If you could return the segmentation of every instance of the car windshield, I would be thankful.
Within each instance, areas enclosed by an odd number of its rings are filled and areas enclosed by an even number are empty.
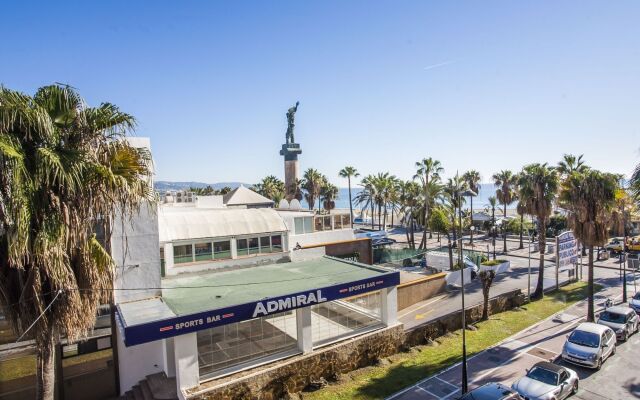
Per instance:
[[[638,292],[634,295],[633,299],[636,300],[640,300],[640,292]]]
[[[558,375],[556,372],[543,368],[539,367],[535,367],[526,375],[530,378],[544,383],[550,385],[556,386],[558,381]]]
[[[610,322],[614,323],[621,324],[625,323],[626,318],[625,315],[621,314],[614,313],[612,312],[606,311],[601,314],[600,319],[601,320],[606,322]]]
[[[600,338],[598,334],[578,330],[574,330],[568,338],[569,342],[579,345],[596,348],[599,346]]]

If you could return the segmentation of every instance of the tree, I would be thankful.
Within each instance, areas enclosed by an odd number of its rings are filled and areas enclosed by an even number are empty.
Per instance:
[[[131,147],[123,138],[135,127],[135,119],[108,102],[96,107],[89,107],[75,90],[67,86],[53,85],[39,88],[33,97],[0,86],[0,303],[15,332],[21,334],[33,323],[30,333],[36,343],[36,399],[54,399],[54,347],[58,337],[64,334],[70,342],[85,336],[93,327],[98,306],[109,302],[114,272],[114,262],[94,233],[97,224],[105,228],[116,215],[124,219],[136,213],[140,206],[154,198],[149,182],[151,157],[148,151]]]
[[[546,223],[552,211],[552,207],[558,188],[558,176],[553,167],[549,167],[546,163],[542,164],[537,163],[528,165],[524,167],[522,173],[518,175],[518,181],[519,193],[523,204],[527,214],[534,215],[537,219],[539,251],[539,269],[537,286],[532,296],[533,299],[543,298],[544,264],[544,257],[546,238]]]
[[[323,207],[326,211],[330,211],[335,208],[335,201],[338,197],[338,191],[339,193],[338,187],[326,181],[321,190],[320,194],[322,199]]]
[[[424,212],[424,227],[422,240],[419,248],[421,249],[426,248],[427,240],[427,222],[429,218],[429,206],[431,195],[429,191],[430,185],[429,186],[430,181],[437,179],[444,170],[440,162],[429,157],[415,163],[417,171],[413,179],[419,179],[421,182],[423,190]]]
[[[478,275],[482,285],[483,301],[483,311],[481,320],[484,321],[488,320],[489,314],[489,300],[490,288],[494,279],[496,275],[495,271],[492,269],[485,269],[487,270],[480,271]]]
[[[583,155],[576,156],[571,154],[564,154],[562,160],[558,164],[556,169],[558,173],[563,180],[575,172],[583,173],[589,168],[582,159]]]
[[[573,172],[563,183],[559,198],[562,205],[568,205],[568,222],[575,237],[588,248],[588,302],[587,321],[591,322],[595,321],[594,310],[594,299],[593,264],[594,246],[601,246],[607,243],[612,214],[616,203],[616,191],[619,186],[615,175],[594,170],[588,170],[584,172]]]
[[[415,249],[415,243],[414,230],[416,218],[421,203],[420,195],[421,189],[417,183],[413,181],[408,181],[400,184],[400,194],[399,196],[400,208],[403,214],[403,222],[407,228],[406,232],[407,236],[407,241],[411,249]]]
[[[452,210],[451,214],[452,222],[452,227],[457,227],[456,220],[457,212],[461,210],[462,204],[465,200],[461,193],[465,192],[468,189],[465,181],[457,173],[453,178],[449,178],[444,188],[444,192],[446,193],[448,202]],[[456,229],[453,229],[453,242],[456,243],[457,239]],[[461,235],[462,235],[462,227],[459,227]]]
[[[495,211],[497,203],[497,200],[495,196],[490,196],[488,199],[489,203],[489,207],[491,210],[491,228],[490,226],[493,248],[493,257],[494,261],[496,259],[495,244]]]
[[[479,191],[479,183],[481,179],[480,173],[475,170],[471,170],[463,173],[463,179],[466,183],[469,189],[477,195]],[[470,207],[471,223],[473,226],[473,196],[470,196]],[[470,235],[470,244],[473,245],[473,229]]]
[[[496,196],[500,204],[503,204],[503,217],[506,221],[506,211],[507,205],[512,203],[516,199],[516,194],[514,189],[517,183],[517,176],[513,174],[510,170],[503,170],[493,175],[494,182],[497,188],[496,192]],[[506,230],[503,233],[503,251],[506,255],[507,252],[506,235]]]
[[[310,168],[303,173],[302,187],[306,192],[304,196],[308,204],[309,210],[312,210],[315,204],[315,200],[320,198],[320,192],[325,180],[324,176],[319,172],[316,169]],[[320,210],[320,206],[318,204],[318,211]]]
[[[450,269],[453,270],[453,263],[452,244],[451,237],[450,233],[453,227],[450,222],[451,219],[450,212],[446,207],[442,206],[438,206],[433,208],[431,214],[429,218],[429,229],[436,232],[440,233],[446,236],[448,240],[448,248]],[[455,219],[455,216],[452,218]]]
[[[361,185],[363,186],[363,190],[355,197],[353,201],[360,205],[362,210],[370,208],[371,218],[371,228],[374,229],[374,218],[375,198],[376,196],[374,183],[375,177],[372,175],[368,175],[363,177],[361,181]]]
[[[253,186],[251,189],[256,192],[274,201],[277,205],[285,196],[285,184],[279,179],[272,175],[270,175],[264,178],[263,178],[261,182]]]
[[[349,203],[350,212],[351,228],[353,228],[353,202],[351,188],[351,178],[354,177],[354,178],[359,176],[358,172],[355,168],[351,166],[347,166],[339,171],[340,177],[348,179],[348,183]]]
[[[231,187],[227,186],[225,186],[219,190],[218,193],[220,195],[225,195],[232,191]]]

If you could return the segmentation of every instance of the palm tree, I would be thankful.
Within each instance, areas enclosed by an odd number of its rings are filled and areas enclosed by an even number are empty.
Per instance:
[[[559,198],[562,205],[569,205],[568,222],[576,238],[588,248],[588,304],[587,319],[590,323],[594,321],[594,297],[593,266],[594,246],[601,246],[607,243],[612,214],[616,203],[616,191],[618,187],[618,181],[615,175],[594,170],[587,170],[583,172],[572,172],[563,183]]]
[[[409,181],[401,183],[399,196],[400,208],[403,215],[403,222],[408,228],[406,232],[407,236],[407,241],[411,249],[415,249],[415,245],[414,228],[418,209],[422,203],[420,197],[421,189],[417,183],[413,181]]]
[[[270,175],[264,178],[263,178],[261,182],[253,186],[251,189],[256,192],[274,201],[277,205],[285,196],[285,184],[279,179],[272,175]]]
[[[588,167],[583,160],[583,155],[576,156],[571,154],[564,154],[562,160],[558,164],[556,169],[558,173],[564,180],[570,175],[575,172],[585,172]]]
[[[371,228],[374,229],[374,218],[375,196],[375,190],[374,183],[375,177],[372,175],[366,175],[361,181],[361,185],[363,186],[363,190],[359,192],[356,196],[353,201],[360,205],[361,210],[369,208],[371,215]]]
[[[478,276],[482,285],[483,301],[483,311],[482,315],[481,320],[484,321],[488,320],[489,316],[489,300],[490,288],[496,275],[495,271],[492,269],[488,269],[479,272]]]
[[[351,166],[347,166],[339,171],[339,176],[343,178],[347,178],[348,180],[349,203],[350,209],[351,228],[353,228],[353,212],[352,201],[353,201],[352,197],[351,186],[351,178],[354,177],[354,178],[359,176],[358,172],[355,168]]]
[[[330,183],[326,182],[322,188],[320,193],[322,200],[324,209],[330,212],[331,210],[335,208],[335,201],[338,197],[338,191],[339,193],[338,187]]]
[[[491,232],[493,248],[494,249],[493,254],[493,259],[495,260],[496,259],[495,248],[495,211],[497,203],[497,200],[495,196],[490,196],[488,199],[489,203],[489,207],[491,210]]]
[[[537,220],[539,251],[539,269],[537,286],[532,296],[533,299],[542,298],[543,294],[544,266],[544,257],[546,238],[546,223],[552,211],[553,202],[558,189],[558,175],[554,168],[547,165],[546,163],[542,164],[537,163],[528,165],[524,167],[522,173],[518,175],[518,185],[522,203],[527,214],[536,216]]]
[[[308,204],[309,210],[312,210],[315,204],[315,200],[320,198],[320,192],[325,180],[323,175],[315,169],[310,168],[305,171],[303,175],[302,186],[306,191],[305,198]],[[320,209],[320,204],[318,207],[318,212]]]
[[[451,209],[443,205],[439,205],[433,208],[429,220],[429,228],[434,231],[446,236],[448,240],[448,249],[450,270],[453,270],[453,258],[452,245],[451,230],[456,231],[450,221],[455,219],[455,215],[451,217]]]
[[[516,197],[514,189],[517,183],[517,176],[513,174],[510,170],[503,170],[495,174],[492,177],[497,188],[496,192],[496,196],[500,204],[503,204],[503,217],[506,221],[506,213],[507,205],[512,203]],[[507,254],[506,234],[506,230],[503,229],[503,252]]]
[[[446,193],[448,202],[450,205],[452,210],[451,214],[453,231],[453,242],[457,244],[456,231],[455,227],[459,225],[456,221],[457,212],[461,210],[462,204],[466,201],[462,195],[468,188],[465,181],[457,173],[453,178],[449,178],[444,188],[444,192]],[[462,235],[462,227],[459,227],[461,235]]]
[[[463,177],[469,189],[477,195],[479,191],[479,183],[481,179],[480,173],[475,170],[471,170],[464,173]],[[470,198],[470,206],[471,224],[473,224],[473,196],[469,196]],[[471,230],[470,239],[470,244],[473,245],[473,230]]]
[[[89,107],[75,90],[67,86],[53,85],[39,88],[33,97],[0,86],[0,304],[16,333],[22,333],[33,324],[29,334],[36,343],[36,399],[53,399],[55,378],[54,347],[59,336],[66,336],[70,342],[81,338],[93,328],[98,306],[111,301],[114,261],[93,233],[97,225],[107,226],[116,213],[126,219],[135,214],[147,201],[152,203],[154,196],[149,183],[151,158],[149,152],[130,146],[124,138],[135,126],[135,119],[112,104],[104,103],[97,107]]]
[[[423,237],[419,248],[421,249],[426,248],[427,238],[427,224],[429,213],[429,204],[431,196],[429,192],[429,182],[440,177],[440,175],[444,170],[440,162],[429,157],[415,163],[417,171],[413,179],[419,179],[421,182],[423,190],[424,212],[424,224]]]

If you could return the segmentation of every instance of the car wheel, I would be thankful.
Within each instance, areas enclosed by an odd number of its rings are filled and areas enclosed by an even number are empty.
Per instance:
[[[627,341],[629,337],[629,333],[625,331],[624,335],[622,339],[625,343]]]
[[[574,395],[578,392],[579,386],[579,382],[576,378],[576,380],[572,388],[572,390],[571,394]]]
[[[601,369],[602,363],[602,358],[603,357],[599,358],[595,369],[599,371]]]

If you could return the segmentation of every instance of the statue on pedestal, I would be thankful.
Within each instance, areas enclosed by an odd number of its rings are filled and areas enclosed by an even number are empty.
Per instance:
[[[295,114],[299,105],[299,101],[297,101],[294,107],[289,108],[286,114],[288,126],[286,133],[286,144],[295,143],[294,134],[294,126]]]

